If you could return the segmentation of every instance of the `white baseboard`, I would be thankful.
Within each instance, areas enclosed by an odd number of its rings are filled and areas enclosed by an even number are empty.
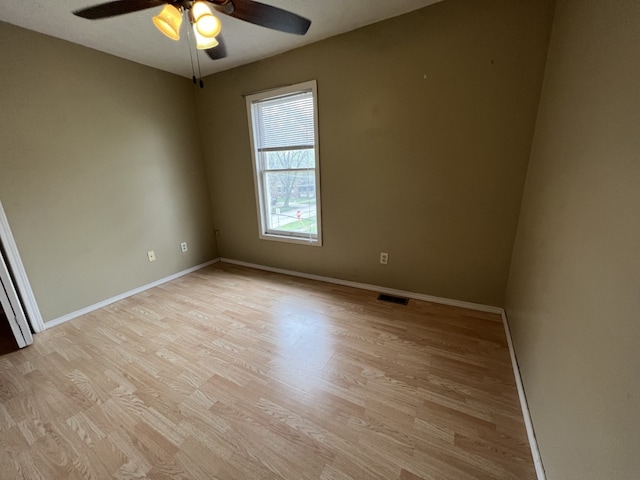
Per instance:
[[[500,315],[503,310],[499,307],[485,305],[423,294],[405,291],[345,280],[283,269],[256,264],[225,258],[221,258],[220,260],[227,263],[293,276],[351,287],[419,300],[470,309],[483,312],[494,313]]]
[[[522,411],[526,429],[531,451],[538,480],[546,480],[546,477],[533,427],[530,413],[523,385],[512,339],[507,317],[503,308],[501,314],[506,336],[517,388]]]
[[[59,325],[68,321],[96,310],[132,296],[152,288],[168,282],[213,264],[217,263],[221,260],[218,258],[187,269],[134,289],[95,304],[62,316],[43,324],[46,329]]]

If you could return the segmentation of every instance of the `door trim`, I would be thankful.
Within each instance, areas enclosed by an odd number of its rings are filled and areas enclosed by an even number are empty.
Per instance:
[[[0,291],[0,302],[10,326],[18,347],[22,348],[33,343],[33,339],[30,329],[9,271],[3,256],[0,256],[0,287],[2,287]]]
[[[4,248],[6,256],[6,261],[13,274],[15,286],[23,302],[29,324],[36,334],[45,330],[44,323],[38,305],[31,287],[10,228],[1,200],[0,201],[0,241]]]

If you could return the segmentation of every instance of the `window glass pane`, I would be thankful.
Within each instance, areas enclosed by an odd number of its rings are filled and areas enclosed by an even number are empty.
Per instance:
[[[308,168],[315,168],[315,153],[314,149],[303,149],[301,150],[290,150],[278,151],[260,152],[264,160],[265,169],[285,169]]]
[[[317,236],[317,219],[315,181],[315,171],[287,172],[275,172],[264,172],[264,190],[266,198],[267,225],[268,231],[279,231],[284,233]]]

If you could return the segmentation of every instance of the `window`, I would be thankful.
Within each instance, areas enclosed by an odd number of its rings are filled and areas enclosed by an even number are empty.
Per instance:
[[[312,81],[251,95],[246,98],[252,145],[252,151],[260,238],[321,246],[321,230],[319,174],[319,160],[317,144],[317,132],[316,81]]]

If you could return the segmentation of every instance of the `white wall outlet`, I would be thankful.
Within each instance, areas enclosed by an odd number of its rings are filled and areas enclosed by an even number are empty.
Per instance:
[[[181,252],[184,253],[188,251],[188,247],[187,242],[183,242],[180,244]]]
[[[389,256],[387,252],[381,252],[380,255],[380,264],[388,264],[388,258]]]
[[[155,252],[152,250],[147,252],[149,262],[152,262],[156,260]]]

